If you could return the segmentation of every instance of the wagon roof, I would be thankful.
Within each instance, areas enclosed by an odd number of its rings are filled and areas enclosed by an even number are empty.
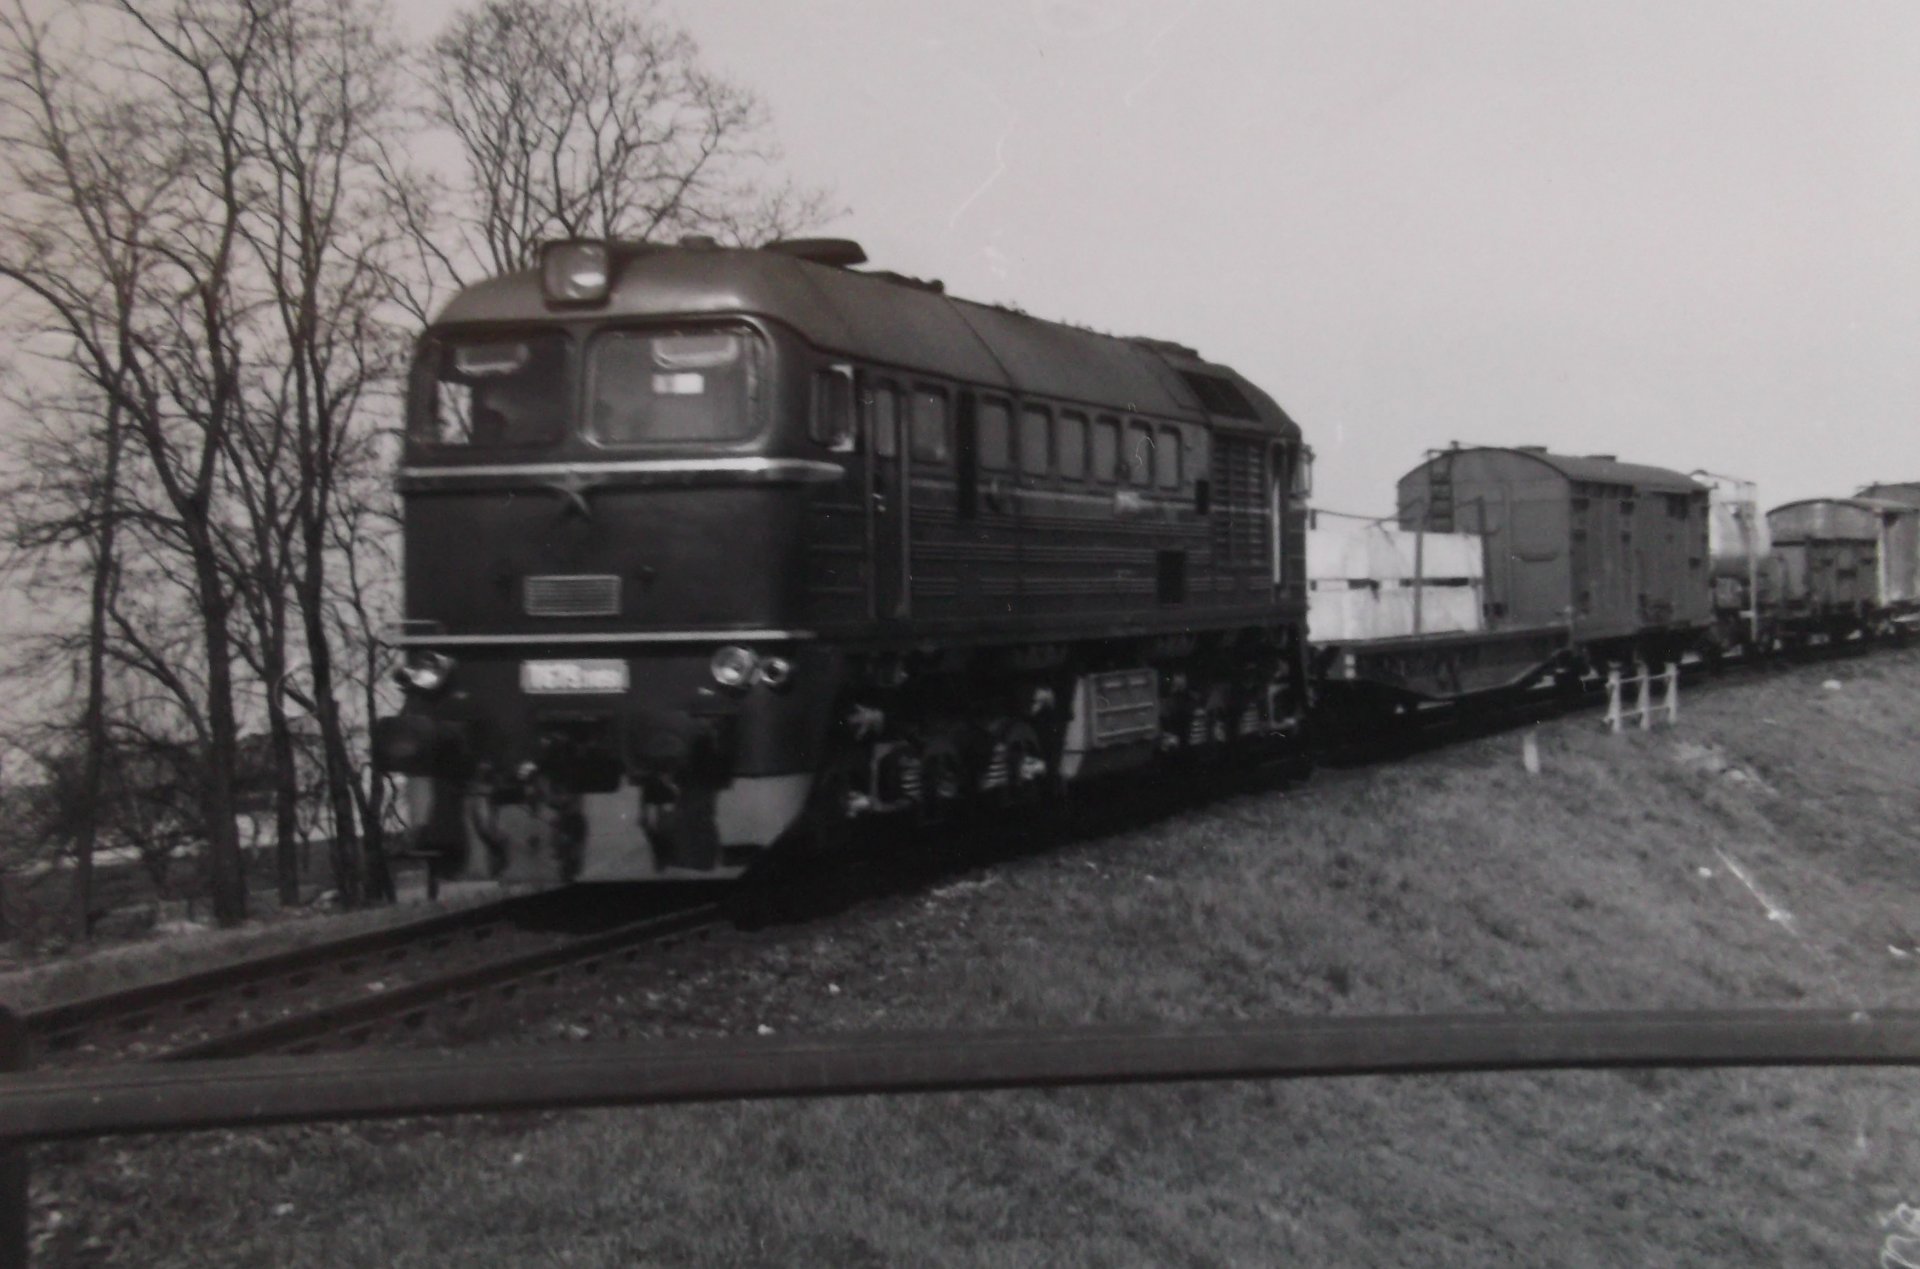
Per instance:
[[[1877,514],[1910,514],[1920,510],[1913,502],[1896,499],[1855,495],[1850,497],[1819,497],[1797,500],[1782,504],[1768,512],[1769,516],[1803,507],[1822,506],[1837,506],[1851,508]]]
[[[1862,487],[1855,495],[1856,498],[1874,498],[1900,502],[1906,505],[1920,504],[1920,480],[1906,482],[1879,482]]]
[[[1455,456],[1470,453],[1504,453],[1538,462],[1572,481],[1629,486],[1656,492],[1691,493],[1704,492],[1707,487],[1693,478],[1677,471],[1641,464],[1625,463],[1606,457],[1558,455],[1539,447],[1464,446],[1440,451],[1412,470],[1416,472]]]
[[[1121,338],[949,296],[935,284],[814,262],[781,251],[623,244],[616,249],[613,290],[607,304],[590,315],[597,320],[733,314],[757,315],[784,323],[821,349],[960,381],[1077,401],[1114,410],[1199,419],[1210,413],[1199,392],[1211,393],[1214,418],[1287,435],[1298,435],[1298,427],[1272,398],[1230,368],[1204,361],[1193,350],[1162,341]],[[545,322],[561,317],[543,301],[538,271],[526,270],[479,283],[456,294],[434,324]],[[1221,411],[1222,400],[1243,411]]]

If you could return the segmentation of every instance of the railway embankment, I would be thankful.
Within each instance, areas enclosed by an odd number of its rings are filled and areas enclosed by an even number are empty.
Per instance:
[[[1920,1200],[1919,1073],[1812,1069],[1350,1079],[727,1106],[282,1130],[47,1149],[34,1172],[43,1264],[338,1264],[1568,1264],[1873,1263],[1898,1204]],[[686,964],[596,975],[476,1026],[472,1042],[576,1044],[621,1037],[1426,1011],[1920,1006],[1920,650],[1904,650],[1715,685],[1684,700],[1679,727],[1610,737],[1589,714],[1540,727],[1536,774],[1512,732],[1288,788],[1229,796],[1117,834],[1084,839],[816,921],[717,939]]]

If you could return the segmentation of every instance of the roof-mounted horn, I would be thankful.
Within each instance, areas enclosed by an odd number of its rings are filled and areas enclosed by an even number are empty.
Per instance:
[[[868,258],[860,245],[853,240],[837,238],[798,238],[778,240],[765,244],[761,249],[829,266],[846,268],[865,263]]]

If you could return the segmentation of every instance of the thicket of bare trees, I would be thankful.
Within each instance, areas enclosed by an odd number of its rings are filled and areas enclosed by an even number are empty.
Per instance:
[[[372,0],[116,0],[55,10],[16,0],[0,16],[0,315],[21,354],[6,381],[5,442],[19,473],[2,492],[13,601],[25,595],[38,620],[8,647],[15,674],[67,682],[16,741],[42,757],[56,806],[37,845],[74,858],[74,930],[85,937],[96,847],[155,840],[153,785],[173,790],[170,814],[203,844],[212,911],[225,924],[247,915],[246,863],[236,822],[246,778],[265,781],[281,899],[296,898],[296,856],[315,810],[339,895],[348,906],[391,896],[383,846],[388,794],[366,767],[363,727],[382,702],[380,629],[397,617],[388,473],[410,334],[448,286],[527,263],[540,240],[579,233],[659,238],[696,231],[741,241],[777,235],[821,217],[821,197],[773,180],[766,114],[754,96],[701,70],[693,43],[647,5],[605,0],[488,0],[454,18],[430,47],[410,55]],[[448,161],[436,167],[421,134],[441,136]]]

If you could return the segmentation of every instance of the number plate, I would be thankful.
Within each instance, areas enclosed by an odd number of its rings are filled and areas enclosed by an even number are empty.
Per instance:
[[[624,693],[629,687],[629,668],[626,661],[613,659],[526,661],[522,663],[521,680],[523,691],[530,693]]]

